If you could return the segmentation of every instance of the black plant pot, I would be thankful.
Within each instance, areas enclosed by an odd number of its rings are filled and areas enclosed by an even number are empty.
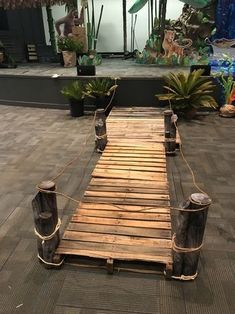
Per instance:
[[[77,76],[94,76],[96,74],[96,70],[95,65],[77,65]]]
[[[84,115],[84,102],[83,98],[82,100],[77,100],[72,98],[70,99],[69,100],[70,108],[70,112],[72,117],[79,117]]]
[[[110,100],[110,96],[103,96],[101,97],[97,97],[95,100],[95,104],[97,109],[105,109],[108,105]]]

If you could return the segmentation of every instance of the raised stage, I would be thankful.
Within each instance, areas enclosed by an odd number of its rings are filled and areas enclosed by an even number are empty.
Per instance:
[[[19,64],[17,68],[13,69],[0,69],[0,104],[11,105],[20,105],[40,107],[59,108],[68,109],[67,101],[60,93],[61,88],[75,79],[89,80],[95,77],[84,76],[77,77],[76,72],[76,68],[65,68],[58,64],[43,64],[29,63],[27,64]],[[113,58],[109,59],[104,59],[101,65],[96,67],[96,77],[108,77],[119,78],[118,83],[118,87],[114,101],[114,105],[122,106],[137,105],[137,106],[156,105],[157,101],[154,94],[163,92],[163,84],[162,75],[172,71],[183,71],[188,72],[190,68],[170,67],[159,67],[152,65],[143,65],[137,64],[133,59],[124,60],[120,58]],[[90,106],[88,102],[87,108]]]

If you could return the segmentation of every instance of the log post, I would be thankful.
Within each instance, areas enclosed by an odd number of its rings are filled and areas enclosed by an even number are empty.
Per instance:
[[[106,123],[106,119],[105,110],[103,109],[97,109],[96,112],[95,130],[96,136],[96,150],[101,153],[103,152],[106,146],[107,142],[107,138]]]
[[[164,113],[164,121],[165,133],[168,132],[172,131],[171,130],[172,119],[173,111],[171,110],[165,110]]]
[[[58,219],[58,215],[56,195],[54,193],[50,193],[39,191],[35,197],[32,202],[32,206],[33,210],[35,227],[35,234],[37,235],[38,257],[40,261],[44,264],[46,268],[50,268],[56,266],[60,266],[62,258],[55,255],[56,247],[57,249],[60,239],[59,230],[60,220]],[[55,183],[51,181],[44,181],[40,183],[39,188],[40,189],[48,191],[55,191]]]
[[[164,111],[164,118],[165,136],[165,141],[166,155],[175,155],[176,143],[176,125],[175,127],[176,119],[176,115],[174,115],[172,110],[168,110]]]
[[[200,254],[200,250],[203,244],[203,237],[206,224],[208,209],[211,203],[211,200],[208,195],[201,193],[195,193],[190,196],[188,200],[183,203],[178,210],[179,210],[179,214],[177,218],[177,229],[175,234],[173,237],[173,274],[172,278],[184,280],[192,280],[196,278],[197,274],[198,263]]]
[[[175,138],[171,138],[171,136],[170,131],[166,131],[168,132],[165,132],[165,146],[166,154],[167,156],[174,155],[175,155],[176,151],[176,140]]]

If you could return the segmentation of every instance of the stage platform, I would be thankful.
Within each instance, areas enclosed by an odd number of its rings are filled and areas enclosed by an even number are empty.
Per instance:
[[[186,67],[159,67],[155,65],[142,65],[137,63],[132,59],[123,60],[122,58],[113,58],[109,59],[103,59],[102,64],[96,67],[96,77],[120,77],[121,79],[128,78],[156,78],[175,70],[179,71],[188,72],[190,68]],[[76,67],[70,68],[65,68],[57,63],[27,63],[25,64],[19,64],[17,68],[0,69],[0,75],[12,75],[29,76],[50,77],[55,74],[59,75],[63,78],[68,77],[77,77]]]
[[[46,63],[42,64],[37,63],[19,64],[17,68],[0,68],[0,104],[7,105],[16,105],[37,107],[54,108],[68,109],[67,100],[60,94],[60,90],[67,84],[76,79],[87,81],[95,77],[107,77],[118,78],[118,88],[113,103],[116,106],[154,106],[159,105],[155,96],[155,94],[164,92],[162,75],[169,73],[171,71],[189,73],[189,67],[160,67],[153,65],[143,65],[137,64],[133,59],[124,60],[120,58],[112,58],[110,59],[104,59],[101,65],[96,67],[96,76],[77,76],[76,68],[63,68],[59,63],[50,64]],[[90,110],[95,107],[88,101],[85,106],[85,110]]]

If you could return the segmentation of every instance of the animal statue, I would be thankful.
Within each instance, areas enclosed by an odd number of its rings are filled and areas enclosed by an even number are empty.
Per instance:
[[[175,55],[179,58],[183,56],[184,54],[184,49],[192,46],[192,40],[188,38],[182,40],[183,43],[185,43],[185,45],[181,45],[179,44],[179,40],[175,40],[175,36],[176,32],[172,30],[165,30],[164,33],[164,39],[162,45],[163,48],[165,53],[164,56],[165,57],[169,58],[173,56],[171,55]]]
[[[62,35],[66,37],[67,36],[72,36],[72,30],[75,25],[77,26],[81,25],[80,26],[84,25],[84,7],[82,7],[80,12],[80,16],[78,18],[78,13],[77,9],[73,9],[69,11],[69,12],[65,17],[61,18],[55,22],[55,27],[58,34],[60,36]],[[60,27],[61,25],[64,25],[63,33]]]

